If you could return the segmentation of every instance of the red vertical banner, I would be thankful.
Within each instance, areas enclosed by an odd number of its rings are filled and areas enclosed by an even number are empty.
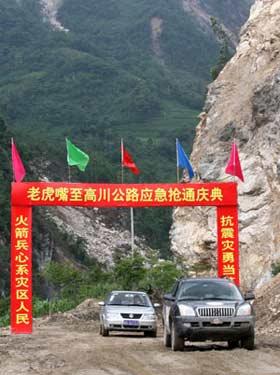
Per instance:
[[[239,286],[240,282],[239,273],[239,254],[238,231],[238,210],[237,206],[229,206],[225,207],[217,207],[217,237],[218,245],[217,243],[218,252],[217,256],[218,264],[218,277],[225,277],[232,280],[235,284]]]
[[[27,334],[32,333],[32,207],[18,207],[12,206],[11,213],[11,332],[17,334]]]

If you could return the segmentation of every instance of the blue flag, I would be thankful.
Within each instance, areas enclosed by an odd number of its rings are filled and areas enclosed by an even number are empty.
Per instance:
[[[191,164],[188,158],[178,140],[176,140],[177,154],[177,167],[180,167],[187,170],[189,175],[189,177],[191,180],[194,176],[194,172]]]

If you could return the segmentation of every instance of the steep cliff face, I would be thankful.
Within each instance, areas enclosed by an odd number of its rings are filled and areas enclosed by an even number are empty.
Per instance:
[[[232,179],[223,172],[228,159],[233,138],[237,141],[245,182],[238,184],[239,196],[240,249],[241,281],[244,287],[256,287],[271,277],[271,264],[280,259],[280,96],[280,34],[279,30],[280,14],[280,0],[258,0],[252,8],[250,17],[242,32],[241,41],[234,56],[214,83],[210,85],[204,113],[196,131],[196,137],[191,158],[195,167],[204,181]],[[216,270],[216,236],[215,209],[175,209],[174,220],[171,232],[172,249],[174,253],[184,257],[187,263],[206,261]]]
[[[210,17],[215,17],[223,26],[223,27],[233,43],[237,44],[240,28],[244,23],[248,17],[248,11],[250,6],[255,0],[235,0],[234,2],[230,0],[223,0],[222,2],[219,0],[181,0],[184,11],[192,14],[197,20],[200,24],[203,29],[207,32],[212,32]]]

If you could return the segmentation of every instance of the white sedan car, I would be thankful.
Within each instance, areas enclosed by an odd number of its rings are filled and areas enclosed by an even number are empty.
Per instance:
[[[98,302],[101,307],[100,316],[100,334],[103,336],[108,336],[110,331],[125,331],[144,332],[144,336],[156,337],[157,331],[157,320],[154,307],[159,307],[159,304],[152,304],[148,296],[145,292],[127,291],[111,291],[104,302]]]

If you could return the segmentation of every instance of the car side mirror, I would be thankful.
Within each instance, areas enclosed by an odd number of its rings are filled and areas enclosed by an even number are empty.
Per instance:
[[[174,301],[175,299],[175,298],[172,294],[168,293],[170,294],[165,294],[163,297],[164,300]]]
[[[155,303],[152,305],[156,308],[159,308],[161,305],[159,303]]]
[[[103,301],[101,301],[99,302],[98,303],[99,306],[104,306],[105,304],[105,302]]]
[[[246,292],[244,295],[244,299],[247,301],[256,299],[255,298],[255,296],[253,292],[252,291],[248,291],[250,292]]]

